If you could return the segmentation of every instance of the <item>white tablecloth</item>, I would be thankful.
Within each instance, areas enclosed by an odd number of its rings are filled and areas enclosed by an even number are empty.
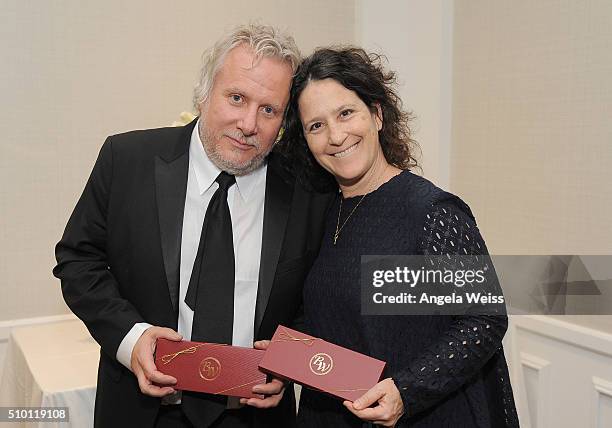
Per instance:
[[[80,428],[93,426],[93,414],[99,353],[99,346],[91,337],[80,320],[69,321],[16,328],[12,330],[8,345],[4,368],[0,385],[0,406],[53,407],[69,407],[69,423],[33,423],[21,424],[13,423],[0,425],[13,428],[22,427],[60,428],[71,427]]]

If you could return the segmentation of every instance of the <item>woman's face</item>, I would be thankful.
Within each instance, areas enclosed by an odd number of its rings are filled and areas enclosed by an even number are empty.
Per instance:
[[[358,96],[355,92],[348,89],[333,79],[310,81],[298,99],[298,106],[304,134],[309,148],[320,165],[335,176],[341,186],[355,186],[365,179],[369,179],[369,173],[375,163],[384,159],[377,132],[382,128],[382,117],[379,107],[373,112]]]

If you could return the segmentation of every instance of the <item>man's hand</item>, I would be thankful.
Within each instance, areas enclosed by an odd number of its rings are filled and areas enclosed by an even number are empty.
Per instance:
[[[248,399],[244,398],[240,399],[241,404],[246,404],[258,408],[267,408],[276,407],[282,399],[285,388],[285,383],[279,379],[273,378],[270,382],[263,384],[254,386],[252,389],[253,393],[266,395],[265,399],[253,398]],[[269,340],[262,340],[254,343],[254,349],[266,350],[270,342]]]
[[[175,341],[182,341],[182,336],[175,331],[169,328],[152,326],[148,328],[139,338],[133,348],[131,358],[131,368],[138,380],[139,386],[142,393],[154,397],[163,397],[174,393],[176,391],[169,385],[174,385],[178,381],[174,377],[166,375],[158,371],[154,363],[154,354],[157,338],[164,338]]]
[[[391,378],[387,378],[374,386],[361,397],[353,402],[347,401],[343,403],[346,408],[362,420],[372,422],[376,424],[393,428],[404,412],[404,408],[400,393],[394,382]],[[373,403],[378,403],[377,406],[370,408]]]

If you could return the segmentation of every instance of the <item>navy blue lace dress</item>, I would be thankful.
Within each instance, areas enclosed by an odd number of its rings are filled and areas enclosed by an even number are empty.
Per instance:
[[[361,316],[360,311],[360,255],[365,254],[419,254],[423,255],[488,254],[469,207],[457,197],[441,190],[425,179],[405,171],[365,197],[345,225],[335,245],[333,241],[338,215],[340,195],[330,209],[321,250],[306,280],[304,291],[305,328],[307,333],[388,362],[384,377],[392,377],[401,392],[405,413],[397,426],[410,427],[517,427],[518,421],[501,341],[507,327],[506,314],[494,316]],[[345,409],[340,400],[303,388],[297,424],[303,427],[357,427],[368,426]],[[341,224],[362,197],[343,199]]]

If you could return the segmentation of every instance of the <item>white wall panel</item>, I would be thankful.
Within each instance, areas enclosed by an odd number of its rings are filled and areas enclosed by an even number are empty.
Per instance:
[[[547,394],[550,388],[550,378],[549,374],[550,370],[550,362],[525,352],[520,352],[520,359],[523,376],[524,388],[529,416],[529,421],[531,428],[539,428],[544,427],[545,412],[548,407],[546,402],[548,396]]]
[[[599,330],[583,327],[554,317],[518,315],[511,317],[506,340],[506,353],[509,363],[513,387],[522,427],[539,428],[608,427],[610,422],[610,404],[612,400],[612,335]]]
[[[612,381],[602,379],[597,377],[593,377],[593,408],[593,413],[592,426],[596,428],[603,428],[612,427]]]

